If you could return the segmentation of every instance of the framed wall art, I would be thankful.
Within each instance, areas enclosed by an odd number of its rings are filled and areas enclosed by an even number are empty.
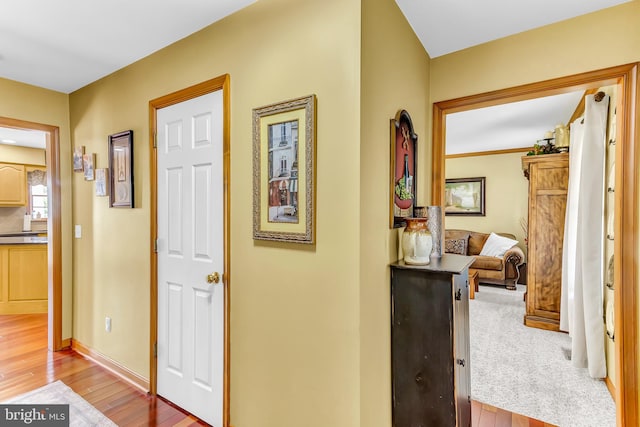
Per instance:
[[[304,97],[253,109],[253,235],[254,239],[311,244],[315,244],[315,204],[316,98],[314,94]]]
[[[96,196],[107,196],[108,194],[109,183],[108,178],[108,168],[100,168],[95,170],[95,190]]]
[[[83,161],[84,179],[88,181],[93,181],[95,178],[95,167],[96,153],[84,153],[83,156]]]
[[[485,177],[475,177],[471,178],[445,179],[445,215],[452,216],[458,215],[463,216],[485,216]]]
[[[78,172],[82,172],[83,170],[83,156],[85,152],[85,147],[83,146],[75,146],[73,150],[73,171]]]
[[[390,228],[399,228],[406,224],[405,218],[414,216],[414,210],[416,203],[417,171],[417,136],[414,131],[412,121],[408,112],[404,110],[400,110],[394,119],[390,120],[391,159],[390,170]]]
[[[110,207],[127,208],[134,208],[134,199],[133,146],[133,130],[128,130],[108,136],[109,150],[110,192]]]

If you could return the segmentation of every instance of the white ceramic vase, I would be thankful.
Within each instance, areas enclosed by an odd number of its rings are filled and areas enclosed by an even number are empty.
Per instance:
[[[405,264],[420,265],[425,265],[429,264],[433,245],[432,236],[427,227],[427,218],[406,218],[407,226],[402,235],[402,246]]]

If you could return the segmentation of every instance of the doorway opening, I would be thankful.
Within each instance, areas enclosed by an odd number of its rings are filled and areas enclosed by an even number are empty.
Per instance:
[[[616,323],[615,328],[616,387],[615,394],[617,425],[638,425],[638,363],[636,350],[638,341],[638,322],[637,309],[638,287],[637,278],[638,232],[636,227],[638,218],[637,149],[638,138],[635,126],[639,105],[637,81],[639,76],[638,64],[629,64],[600,70],[451,100],[433,103],[432,187],[432,205],[444,205],[445,187],[445,164],[446,116],[453,113],[575,91],[584,91],[590,88],[616,85],[618,96],[617,139],[616,149],[615,236],[615,253],[622,255],[616,257],[614,266],[615,276],[614,302]]]
[[[62,245],[61,192],[59,127],[11,118],[0,117],[0,127],[22,130],[35,130],[44,132],[46,136],[46,146],[45,151],[47,172],[46,177],[48,196],[47,234],[48,238],[47,251],[48,265],[47,269],[48,321],[48,350],[53,351],[58,351],[69,345],[62,342]]]

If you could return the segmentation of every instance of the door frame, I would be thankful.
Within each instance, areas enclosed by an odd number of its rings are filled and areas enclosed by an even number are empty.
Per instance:
[[[229,292],[231,275],[230,270],[230,76],[226,74],[215,78],[149,101],[149,123],[151,175],[151,188],[150,223],[151,227],[150,240],[151,278],[150,285],[150,341],[149,345],[150,363],[150,393],[155,396],[157,392],[157,357],[156,353],[158,322],[158,280],[157,273],[158,259],[155,247],[158,233],[157,217],[158,213],[157,200],[157,144],[156,140],[157,110],[219,90],[223,90],[223,226],[224,271],[222,276],[224,299],[223,390],[223,427],[229,427],[230,353],[229,341],[230,335],[230,296]]]
[[[638,143],[640,139],[637,126],[640,114],[640,89],[638,82],[640,75],[640,63],[633,63],[609,68],[445,101],[433,103],[431,202],[435,205],[444,205],[446,118],[447,114],[581,90],[617,84],[619,114],[617,120],[616,168],[615,217],[614,232],[616,237],[614,245],[615,261],[614,265],[615,283],[614,296],[615,318],[623,320],[615,322],[615,340],[616,380],[615,394],[617,426],[636,426],[640,420],[638,412],[638,315],[637,311],[638,291],[638,227]]]
[[[47,250],[48,256],[48,347],[49,351],[58,351],[70,345],[63,346],[62,335],[62,237],[61,201],[60,154],[59,127],[6,117],[0,117],[0,126],[23,130],[38,130],[46,133],[46,149],[47,187],[51,191],[50,198],[51,204],[47,224],[48,246]]]

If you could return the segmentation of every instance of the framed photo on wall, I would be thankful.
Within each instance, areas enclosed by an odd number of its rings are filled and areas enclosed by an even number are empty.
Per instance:
[[[416,203],[417,171],[417,136],[414,131],[412,121],[408,111],[400,110],[394,119],[390,120],[391,159],[390,170],[390,228],[399,228],[406,224],[405,219],[414,216],[414,210]]]
[[[108,178],[108,168],[99,168],[95,170],[95,190],[96,196],[107,196],[108,194],[109,183]]]
[[[304,97],[253,109],[253,205],[254,209],[253,228],[253,239],[311,244],[315,244],[315,203],[316,101],[315,94]]]
[[[109,148],[110,192],[110,207],[127,208],[134,208],[133,159],[133,130],[128,130],[108,136]]]
[[[95,178],[95,167],[96,153],[86,153],[82,155],[83,161],[84,179],[88,181],[93,181]]]
[[[471,178],[445,179],[445,215],[452,216],[485,216],[485,177],[475,177]]]
[[[83,146],[75,146],[73,150],[73,170],[76,172],[81,172],[84,170],[83,165],[83,156],[85,152],[85,147]]]

